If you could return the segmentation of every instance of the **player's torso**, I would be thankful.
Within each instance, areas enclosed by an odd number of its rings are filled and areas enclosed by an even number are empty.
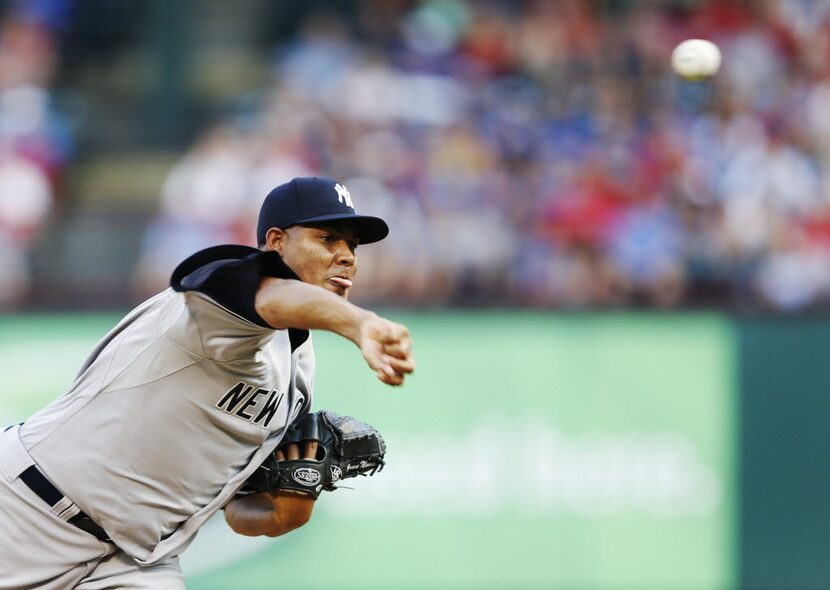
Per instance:
[[[269,331],[232,316],[202,296],[168,292],[150,301],[131,321],[129,316],[107,337],[106,342],[66,394],[28,420],[21,430],[21,441],[49,477],[86,512],[108,529],[122,526],[139,546],[151,547],[218,496],[232,478],[245,468],[262,444],[275,443],[291,420],[309,404],[313,358],[309,341],[292,352],[288,331]]]

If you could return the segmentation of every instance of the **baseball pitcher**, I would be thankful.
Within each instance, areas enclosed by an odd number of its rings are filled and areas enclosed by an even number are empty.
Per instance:
[[[383,240],[389,229],[381,218],[357,215],[346,187],[328,178],[297,178],[270,191],[261,208],[257,229],[259,249],[230,245],[208,248],[189,257],[173,272],[170,288],[139,305],[95,346],[74,381],[60,397],[21,424],[0,430],[0,589],[185,588],[177,560],[206,520],[221,508],[230,527],[240,534],[278,536],[307,523],[319,492],[332,489],[340,478],[373,473],[383,466],[384,442],[375,430],[358,420],[328,412],[311,413],[315,363],[309,330],[326,329],[356,343],[370,368],[385,385],[400,385],[415,368],[408,329],[347,302],[357,268],[356,246]]]

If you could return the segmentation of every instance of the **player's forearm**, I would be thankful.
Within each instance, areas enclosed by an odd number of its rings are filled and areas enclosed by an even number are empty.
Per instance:
[[[288,531],[280,528],[273,518],[273,512],[269,496],[266,492],[240,498],[233,499],[225,508],[225,519],[232,530],[237,533],[248,536],[278,536]]]
[[[267,536],[274,537],[282,535],[306,524],[310,518],[313,510],[314,501],[307,497],[296,496],[288,497],[284,495],[276,497],[264,492],[234,499],[225,507],[225,519],[228,524],[236,533],[248,536]]]
[[[260,316],[274,328],[322,329],[336,333],[354,342],[358,341],[361,325],[375,314],[354,305],[342,298],[322,288],[295,280],[267,279],[257,293],[256,302],[256,309]]]

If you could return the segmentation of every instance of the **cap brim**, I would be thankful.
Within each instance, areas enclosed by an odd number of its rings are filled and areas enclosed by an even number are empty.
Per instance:
[[[337,221],[349,222],[347,223],[355,228],[360,244],[367,244],[377,242],[382,240],[389,234],[389,228],[385,221],[377,217],[358,215],[350,215],[341,213],[318,216],[297,221],[294,225],[301,225],[323,223]]]

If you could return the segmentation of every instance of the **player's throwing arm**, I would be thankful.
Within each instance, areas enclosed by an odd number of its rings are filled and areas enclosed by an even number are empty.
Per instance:
[[[381,381],[389,385],[402,385],[407,374],[414,372],[415,364],[412,352],[412,341],[407,328],[354,305],[332,293],[310,284],[288,279],[269,278],[264,280],[256,299],[256,310],[263,319],[276,328],[323,329],[336,333],[354,342],[360,349],[366,362]]]

